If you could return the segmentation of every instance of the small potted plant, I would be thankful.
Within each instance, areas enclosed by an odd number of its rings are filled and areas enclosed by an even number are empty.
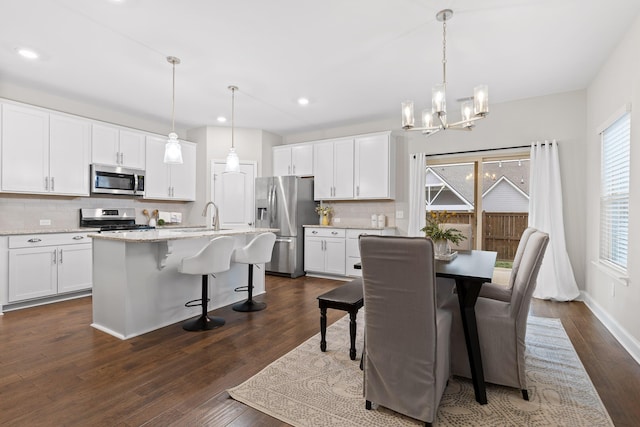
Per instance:
[[[440,256],[446,255],[450,253],[450,242],[457,244],[467,238],[461,232],[460,230],[453,228],[445,228],[441,225],[448,222],[450,218],[456,216],[455,212],[450,213],[445,210],[441,212],[437,211],[431,211],[427,216],[427,225],[420,230],[426,233],[425,235],[433,240],[435,255]]]
[[[316,213],[318,213],[320,217],[320,222],[319,220],[320,225],[329,225],[330,221],[329,220],[329,216],[333,211],[332,207],[328,205],[324,205],[320,204],[322,205],[318,205],[315,209]]]

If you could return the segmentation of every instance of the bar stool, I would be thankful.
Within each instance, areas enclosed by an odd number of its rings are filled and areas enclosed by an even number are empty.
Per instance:
[[[202,298],[186,302],[185,307],[202,306],[202,314],[198,317],[187,321],[183,323],[183,329],[190,331],[198,331],[214,329],[225,324],[225,320],[218,317],[208,317],[207,312],[208,304],[209,300],[208,295],[208,275],[211,274],[215,279],[215,274],[229,270],[231,257],[234,245],[234,238],[222,236],[212,240],[196,254],[192,256],[183,258],[178,268],[179,272],[185,274],[202,275]]]
[[[235,289],[236,292],[241,291],[248,290],[248,299],[241,303],[233,304],[232,309],[236,311],[245,312],[259,311],[266,308],[266,304],[261,302],[255,302],[253,299],[253,270],[254,264],[266,263],[271,260],[273,248],[276,237],[274,233],[268,232],[259,235],[252,239],[250,243],[243,247],[235,250],[232,256],[232,261],[238,263],[243,263],[248,264],[248,285],[239,287]]]

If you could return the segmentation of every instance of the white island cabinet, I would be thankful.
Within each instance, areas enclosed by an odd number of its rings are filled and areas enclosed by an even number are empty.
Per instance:
[[[278,230],[250,228],[241,229],[215,231],[187,229],[164,229],[140,232],[119,232],[92,234],[93,240],[93,327],[121,339],[128,339],[197,316],[201,313],[201,307],[185,307],[184,303],[201,297],[201,276],[178,273],[178,267],[183,258],[194,255],[212,239],[221,235],[234,236],[236,248],[244,246],[257,234]],[[233,292],[236,287],[248,285],[248,265],[232,263],[230,270],[209,279],[210,310],[246,299],[247,292]],[[265,293],[263,264],[254,269],[254,296]]]

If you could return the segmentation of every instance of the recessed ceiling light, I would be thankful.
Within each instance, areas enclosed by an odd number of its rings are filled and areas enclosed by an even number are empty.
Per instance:
[[[227,121],[226,117],[220,116],[218,118],[217,116],[217,121],[221,123],[223,123]]]
[[[39,54],[36,52],[32,50],[25,48],[17,48],[17,53],[23,57],[29,59],[35,59],[39,58]]]
[[[298,104],[301,105],[308,105],[309,103],[309,99],[302,97],[298,99]]]

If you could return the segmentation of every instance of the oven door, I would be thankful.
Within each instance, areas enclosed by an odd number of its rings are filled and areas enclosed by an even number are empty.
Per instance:
[[[103,165],[91,165],[91,193],[107,194],[128,195],[140,196],[144,195],[144,171]]]

